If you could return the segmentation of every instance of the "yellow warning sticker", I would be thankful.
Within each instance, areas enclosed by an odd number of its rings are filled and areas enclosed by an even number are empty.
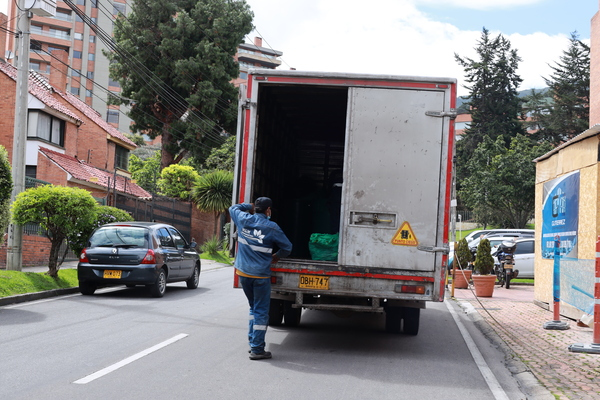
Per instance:
[[[395,245],[410,246],[418,246],[418,241],[409,223],[405,220],[399,228],[391,241],[391,243]]]

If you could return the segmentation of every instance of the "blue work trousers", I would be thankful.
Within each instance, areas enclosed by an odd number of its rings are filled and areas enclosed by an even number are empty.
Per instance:
[[[244,292],[248,300],[250,308],[249,315],[249,326],[248,337],[250,348],[253,353],[259,354],[265,352],[265,337],[269,319],[270,298],[271,288],[271,282],[269,278],[258,279],[240,276],[239,278]]]

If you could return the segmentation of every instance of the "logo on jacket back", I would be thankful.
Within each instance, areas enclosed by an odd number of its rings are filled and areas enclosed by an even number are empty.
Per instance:
[[[247,229],[243,229],[242,232],[247,238],[256,240],[257,241],[262,244],[263,243],[263,239],[266,235],[263,235],[261,230],[255,229],[252,233]]]

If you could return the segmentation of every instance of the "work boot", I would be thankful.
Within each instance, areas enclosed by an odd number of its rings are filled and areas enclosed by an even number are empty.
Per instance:
[[[249,357],[251,361],[252,360],[271,359],[272,357],[272,356],[271,352],[265,351],[261,353],[255,353],[251,352]]]

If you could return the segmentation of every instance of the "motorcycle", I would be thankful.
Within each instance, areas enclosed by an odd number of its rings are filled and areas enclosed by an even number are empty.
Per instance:
[[[516,248],[516,243],[511,241],[503,241],[498,247],[498,249],[495,254],[498,260],[498,264],[495,264],[494,270],[500,287],[505,286],[508,290],[510,287],[510,281],[518,276],[519,271],[514,268],[514,252]]]

